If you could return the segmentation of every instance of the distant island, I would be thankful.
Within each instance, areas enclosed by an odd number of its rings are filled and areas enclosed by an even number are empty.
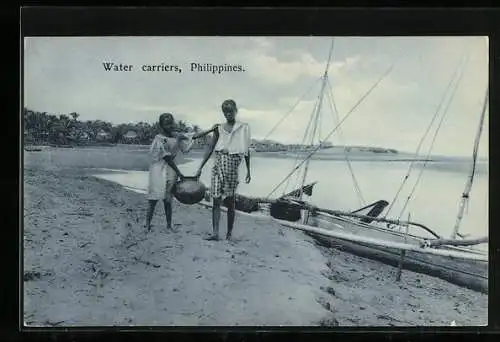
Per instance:
[[[397,150],[388,148],[365,146],[337,146],[328,141],[321,142],[320,144],[313,145],[291,144],[286,144],[271,140],[262,140],[252,139],[251,149],[256,152],[308,152],[320,148],[320,150],[328,150],[334,152],[345,153],[357,153],[361,152],[391,154],[398,154]]]

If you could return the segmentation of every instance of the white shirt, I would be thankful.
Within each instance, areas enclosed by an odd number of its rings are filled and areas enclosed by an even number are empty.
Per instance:
[[[150,155],[152,163],[163,162],[163,158],[168,155],[175,157],[179,151],[183,153],[187,153],[191,150],[193,143],[192,134],[186,134],[187,140],[178,141],[176,137],[167,137],[162,134],[157,134],[154,139],[150,147]]]
[[[219,124],[218,127],[219,137],[216,145],[214,149],[216,151],[225,151],[231,154],[239,154],[248,155],[251,142],[251,134],[249,125],[245,123],[240,122],[236,122],[233,127],[230,133],[226,131],[223,124]]]

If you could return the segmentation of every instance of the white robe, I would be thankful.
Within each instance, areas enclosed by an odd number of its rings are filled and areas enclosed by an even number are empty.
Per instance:
[[[163,200],[170,197],[173,186],[177,180],[176,172],[171,168],[163,158],[166,156],[172,156],[175,158],[179,151],[186,153],[191,149],[193,142],[191,138],[180,142],[175,137],[167,137],[161,133],[155,136],[150,147],[150,154],[151,162],[149,172],[147,198],[151,200]]]

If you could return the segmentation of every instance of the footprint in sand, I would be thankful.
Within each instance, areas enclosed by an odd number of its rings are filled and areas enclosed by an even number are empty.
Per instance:
[[[226,240],[229,244],[234,246],[243,243],[247,242],[250,240],[243,238],[234,238],[233,236],[230,240]]]

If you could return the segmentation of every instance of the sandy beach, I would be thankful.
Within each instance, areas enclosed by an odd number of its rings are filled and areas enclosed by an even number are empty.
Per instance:
[[[318,246],[312,238],[303,233],[282,227],[267,219],[237,215],[233,242],[224,241],[214,242],[202,239],[211,231],[211,211],[200,205],[188,206],[175,202],[173,207],[175,232],[167,234],[162,206],[158,206],[153,222],[153,230],[147,234],[143,227],[146,210],[146,201],[143,195],[128,190],[114,183],[95,178],[82,169],[65,167],[40,167],[27,163],[24,173],[24,317],[26,326],[161,326],[165,325],[200,326],[268,326],[289,325],[312,326],[324,325],[345,326],[449,326],[454,321],[457,326],[487,325],[487,296],[431,277],[404,270],[400,283],[395,281],[397,269],[336,250]],[[225,233],[225,217],[223,213],[220,232]]]

